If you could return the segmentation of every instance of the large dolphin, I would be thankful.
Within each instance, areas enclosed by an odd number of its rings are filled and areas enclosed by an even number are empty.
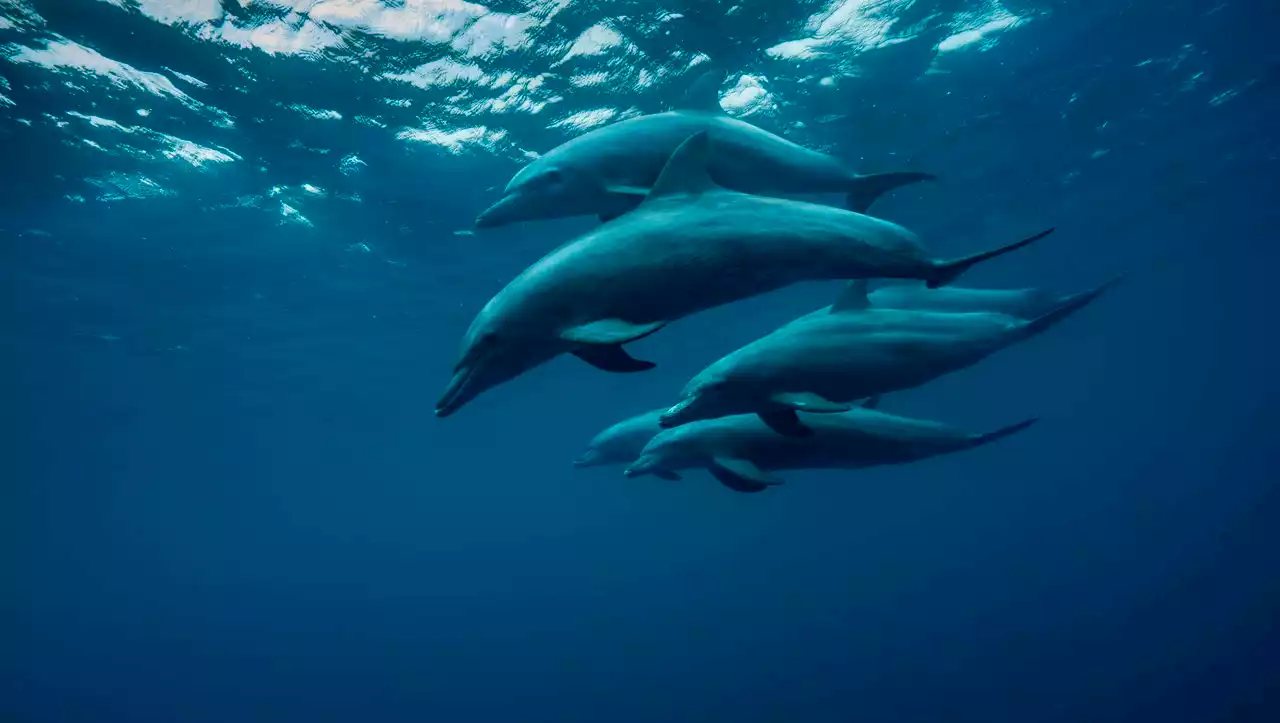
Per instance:
[[[589,443],[584,453],[573,461],[573,466],[579,468],[617,464],[626,464],[635,460],[648,442],[662,430],[658,423],[658,419],[667,408],[663,407],[634,416],[614,424],[597,434]]]
[[[738,415],[699,422],[668,430],[654,437],[624,473],[628,478],[650,474],[671,480],[679,480],[679,470],[704,467],[727,488],[744,493],[759,492],[783,482],[771,472],[795,469],[856,469],[880,465],[903,464],[943,454],[974,448],[1019,432],[1037,421],[1033,418],[984,434],[971,434],[939,423],[896,416],[862,408],[836,414],[804,414],[803,422],[814,434],[803,439],[778,435],[754,415]]]
[[[733,192],[716,187],[707,173],[710,145],[706,132],[689,138],[672,157],[644,203],[634,211],[560,246],[526,269],[486,304],[467,332],[452,379],[436,406],[436,416],[448,416],[479,394],[565,352],[609,372],[636,372],[655,366],[628,356],[621,345],[641,338],[684,316],[807,280],[853,279],[870,277],[923,279],[936,286],[949,283],[975,264],[1022,247],[1048,234],[1049,230],[1007,246],[955,260],[940,260],[927,255],[915,234],[895,224],[831,206]]]
[[[692,134],[706,131],[725,152],[717,154],[708,171],[721,186],[742,192],[769,195],[832,192],[846,192],[849,209],[864,213],[878,196],[900,186],[933,178],[931,174],[902,172],[860,176],[833,157],[813,151],[725,114],[718,103],[718,89],[725,77],[719,70],[702,75],[675,110],[625,120],[596,129],[558,146],[520,170],[508,184],[501,199],[477,217],[477,227],[495,227],[515,222],[580,215],[597,215],[606,221],[634,208],[643,199],[675,149]]]
[[[930,311],[965,313],[972,312],[994,312],[1029,320],[1043,315],[1062,305],[1069,303],[1076,294],[1059,294],[1038,288],[1002,289],[990,289],[949,287],[929,290],[925,284],[911,283],[896,283],[875,288],[868,295],[870,305],[877,308],[910,309]]]
[[[1076,296],[1032,321],[992,312],[960,313],[870,308],[864,280],[850,282],[835,304],[802,317],[716,361],[693,378],[684,388],[681,399],[658,420],[666,429],[702,419],[754,412],[780,434],[801,437],[812,433],[797,417],[797,411],[834,413],[848,410],[850,400],[916,387],[938,377],[970,366],[998,351],[1048,329],[1098,298],[1112,282]]]

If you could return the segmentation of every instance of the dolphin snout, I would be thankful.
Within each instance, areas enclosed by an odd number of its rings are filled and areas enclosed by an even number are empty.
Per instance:
[[[599,452],[594,449],[589,449],[571,463],[576,468],[581,468],[593,466],[599,464]]]
[[[469,398],[465,396],[473,373],[473,368],[464,366],[456,370],[455,373],[436,405],[435,414],[438,418],[448,417],[462,407]]]
[[[499,226],[519,220],[516,210],[519,196],[510,193],[480,213],[475,220],[475,225],[479,228],[490,228]]]

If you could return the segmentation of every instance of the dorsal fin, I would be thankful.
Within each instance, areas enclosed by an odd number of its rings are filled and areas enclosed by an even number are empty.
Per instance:
[[[689,87],[680,101],[674,105],[674,110],[685,110],[716,113],[724,113],[719,101],[719,89],[725,79],[725,73],[721,70],[710,70],[700,75]]]
[[[835,301],[831,306],[831,313],[865,310],[869,307],[867,279],[856,279],[848,282]]]
[[[646,201],[657,198],[679,194],[696,195],[718,188],[707,171],[710,158],[710,139],[707,131],[701,131],[690,136],[680,144],[672,154],[647,196]]]

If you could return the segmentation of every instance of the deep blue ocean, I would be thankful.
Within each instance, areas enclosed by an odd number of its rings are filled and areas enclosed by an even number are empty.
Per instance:
[[[0,0],[0,721],[7,723],[435,722],[622,723],[1280,721],[1280,414],[1274,293],[1280,267],[1280,10],[1272,0],[492,0]],[[476,230],[472,222],[531,157],[602,124],[666,109],[711,64],[729,74],[720,99],[728,113],[869,172],[910,169],[938,175],[878,201],[875,213],[915,230],[940,255],[955,256],[1054,226],[1053,237],[966,274],[965,286],[1081,290],[1124,272],[1124,283],[1058,328],[963,371],[884,399],[884,409],[981,430],[1038,415],[1033,429],[989,447],[903,466],[793,473],[784,489],[736,495],[697,471],[678,483],[569,464],[600,428],[664,402],[708,362],[835,298],[840,282],[807,283],[694,315],[631,347],[657,370],[611,376],[566,355],[490,391],[447,420],[432,415],[470,320],[522,268],[599,221],[586,216]]]

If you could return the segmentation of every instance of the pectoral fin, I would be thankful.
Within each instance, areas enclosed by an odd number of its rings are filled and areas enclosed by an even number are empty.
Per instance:
[[[618,345],[637,340],[657,331],[667,324],[666,320],[642,324],[636,324],[620,319],[603,319],[567,329],[561,333],[561,338],[570,342],[591,345]]]
[[[652,362],[636,359],[628,354],[621,345],[594,345],[584,346],[572,352],[575,356],[593,366],[604,371],[619,373],[630,373],[644,371],[654,368],[656,364]]]
[[[726,487],[735,491],[745,493],[755,493],[784,483],[782,481],[761,470],[752,461],[742,458],[735,458],[716,456],[711,462],[708,468],[713,477]]]
[[[815,393],[809,392],[788,392],[775,394],[771,397],[772,401],[791,410],[815,413],[836,413],[849,411],[852,407],[851,405],[831,401]]]
[[[882,395],[873,395],[862,400],[858,405],[859,406],[865,409],[874,409],[878,408],[882,400]]]
[[[762,421],[771,429],[779,434],[789,437],[801,438],[812,437],[815,433],[811,428],[803,424],[794,410],[787,409],[757,413]]]

